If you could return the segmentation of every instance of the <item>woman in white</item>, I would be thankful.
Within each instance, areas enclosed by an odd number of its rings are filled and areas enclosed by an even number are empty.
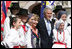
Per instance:
[[[64,22],[59,20],[60,21],[57,21],[56,25],[56,29],[53,30],[53,35],[54,33],[53,39],[54,37],[53,43],[54,43],[52,47],[53,48],[70,48],[71,46],[71,36],[70,38],[69,34],[67,30],[64,30]]]
[[[68,26],[70,26],[70,24],[67,20],[67,15],[66,11],[60,11],[58,14],[58,20],[60,20],[64,22],[64,29],[67,29]],[[57,22],[57,21],[56,20],[56,22]]]

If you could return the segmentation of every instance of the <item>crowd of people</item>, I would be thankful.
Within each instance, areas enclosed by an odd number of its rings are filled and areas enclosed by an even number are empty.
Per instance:
[[[67,13],[65,9],[64,8],[63,9],[61,5],[57,5],[56,7],[57,8],[53,10],[48,7],[45,8],[43,12],[44,16],[43,20],[42,18],[41,20],[40,18],[37,14],[31,13],[29,14],[27,9],[20,8],[19,4],[17,3],[12,3],[12,6],[8,8],[10,10],[11,14],[11,15],[6,17],[4,24],[4,32],[2,33],[3,39],[1,40],[1,44],[3,48],[71,48],[71,24],[67,22]],[[50,18],[54,15],[52,15],[53,11],[55,13],[55,17],[54,18]]]

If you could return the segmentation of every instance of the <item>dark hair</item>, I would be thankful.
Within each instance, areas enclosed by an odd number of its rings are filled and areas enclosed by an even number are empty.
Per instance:
[[[13,10],[21,10],[19,9],[10,9],[11,14],[13,14]]]
[[[58,14],[58,18],[57,16],[58,20],[59,20],[63,14],[66,14],[67,15],[66,11],[60,11]]]
[[[30,14],[29,13],[28,18],[26,24],[29,20],[33,15],[34,14]]]
[[[10,16],[10,29],[12,25],[14,28],[13,23],[13,22],[17,22],[17,19],[20,17],[14,17]]]
[[[12,16],[9,16],[10,20],[10,29],[11,27]]]

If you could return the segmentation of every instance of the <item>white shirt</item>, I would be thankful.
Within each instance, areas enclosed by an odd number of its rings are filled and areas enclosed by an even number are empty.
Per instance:
[[[68,26],[67,28],[67,32],[68,30],[70,37],[71,35],[71,26]]]
[[[21,46],[25,46],[26,44],[26,40],[24,32],[25,34],[25,32],[23,28],[22,27],[21,25],[20,29],[18,29],[20,37],[21,45]]]
[[[9,33],[7,37],[5,37],[4,41],[8,44],[9,48],[14,48],[12,47],[20,45],[20,36],[18,31],[12,28]]]
[[[26,26],[30,27],[26,29],[28,30],[26,33],[26,37],[25,35],[26,38],[27,48],[32,48],[31,39],[31,31],[30,26],[27,22],[26,25]]]
[[[67,18],[67,22],[71,25],[71,18],[70,20],[71,14],[69,14]]]
[[[3,37],[4,35],[3,40],[5,37],[5,35],[6,37],[10,30],[10,18],[8,16],[5,20],[4,25],[4,30]]]
[[[57,30],[55,28],[53,31],[54,36],[52,37],[54,38],[53,42],[58,42],[59,39],[60,42],[62,42],[64,38],[63,35],[63,31],[60,35],[60,32],[58,32],[58,39],[57,41]],[[71,46],[71,37],[69,36],[69,32],[66,30],[64,30],[65,39],[63,43],[66,43],[68,48],[72,47]]]
[[[49,29],[51,30],[51,23],[48,23],[46,19],[44,17],[44,20],[46,25],[47,31],[48,29],[47,25],[48,26],[49,24]],[[51,31],[48,31],[49,36],[51,32]]]
[[[3,39],[7,36],[10,30],[10,20],[9,16],[7,17],[6,18],[4,24],[4,28]],[[15,17],[15,15],[12,15],[12,17]]]
[[[64,29],[67,29],[68,26],[68,22],[66,20],[64,23]]]
[[[18,41],[20,41],[18,42],[19,44],[18,45],[25,46],[26,45],[26,37],[25,37],[23,28],[21,27],[20,29],[16,30],[15,29],[11,29],[7,36],[4,38],[4,40],[1,42],[1,44],[4,44],[5,46],[7,46],[6,43],[9,45],[10,48],[13,48],[13,44],[10,44],[11,41],[9,41],[9,39],[13,41],[12,39],[14,38],[15,39],[14,41],[15,42],[15,40],[17,41],[17,38],[18,38]],[[12,34],[14,34],[12,38]],[[14,35],[16,35],[15,37]],[[15,33],[16,33],[16,34]],[[17,37],[16,36],[17,36]],[[19,37],[18,37],[19,36]],[[16,38],[16,39],[15,39]]]

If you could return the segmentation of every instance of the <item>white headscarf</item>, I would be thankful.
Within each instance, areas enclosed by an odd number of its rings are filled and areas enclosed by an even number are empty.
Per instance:
[[[59,27],[61,23],[65,24],[64,23],[62,20],[58,20],[56,23],[56,29],[58,30]]]
[[[64,21],[61,19],[59,20],[64,22],[64,29],[67,29],[68,25],[67,19],[66,21]]]

